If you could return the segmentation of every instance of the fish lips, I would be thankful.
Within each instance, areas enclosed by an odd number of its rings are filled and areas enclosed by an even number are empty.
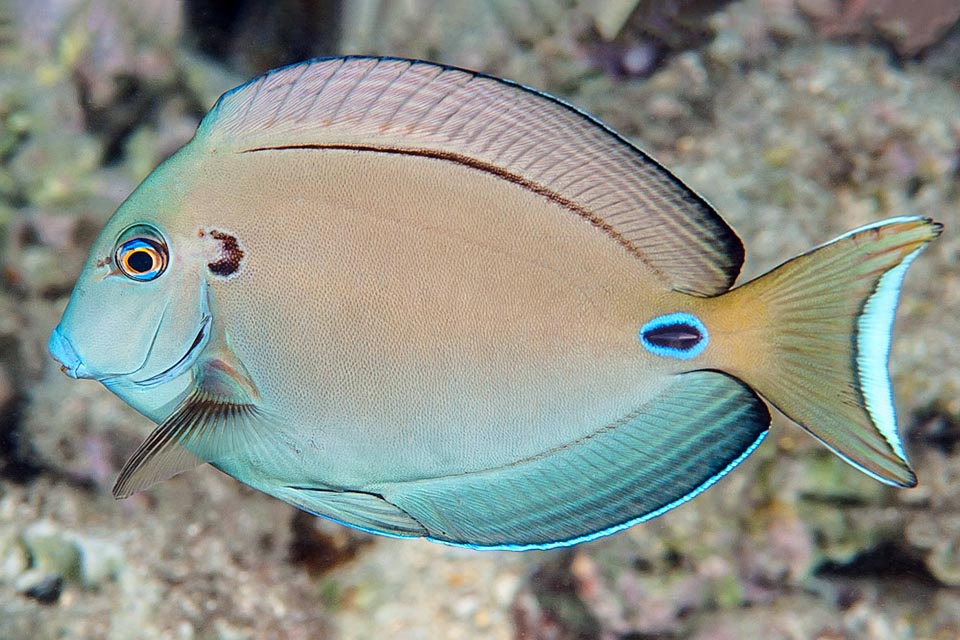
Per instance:
[[[58,325],[52,333],[48,342],[48,350],[51,356],[60,364],[61,371],[67,375],[75,379],[84,378],[94,378],[93,374],[87,369],[82,360],[71,343],[62,333],[60,324]]]

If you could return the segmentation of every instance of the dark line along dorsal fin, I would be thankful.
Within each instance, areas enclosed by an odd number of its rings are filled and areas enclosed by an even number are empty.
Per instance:
[[[739,238],[705,201],[643,152],[595,119],[560,100],[515,83],[464,70],[421,61],[367,57],[317,59],[275,70],[225,94],[202,122],[194,143],[222,151],[301,147],[352,147],[370,150],[381,149],[460,159],[471,166],[495,168],[502,176],[551,196],[611,235],[659,274],[665,286],[702,295],[715,295],[730,289],[740,270],[744,254]]]

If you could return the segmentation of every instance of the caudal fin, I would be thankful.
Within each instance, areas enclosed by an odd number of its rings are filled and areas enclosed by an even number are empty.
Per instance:
[[[915,486],[916,477],[908,462],[898,432],[887,365],[893,322],[901,284],[908,266],[925,245],[940,235],[942,225],[925,218],[901,217],[857,229],[790,261],[717,299],[724,311],[718,321],[719,360],[732,365],[722,367],[744,380],[780,410],[853,465],[884,482],[901,486]],[[745,341],[754,348],[742,349]]]

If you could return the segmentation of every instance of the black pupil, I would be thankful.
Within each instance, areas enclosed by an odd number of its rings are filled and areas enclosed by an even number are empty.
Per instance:
[[[644,333],[645,339],[653,345],[663,348],[685,351],[692,349],[702,340],[703,336],[697,328],[686,324],[681,323],[658,327]]]
[[[147,251],[143,249],[137,249],[130,254],[127,259],[128,267],[134,272],[142,274],[153,269],[154,265],[154,260],[151,254]]]

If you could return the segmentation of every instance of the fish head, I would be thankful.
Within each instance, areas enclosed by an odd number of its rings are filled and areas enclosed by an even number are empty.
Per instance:
[[[152,393],[178,380],[180,388],[186,387],[191,367],[209,339],[211,320],[204,274],[204,255],[185,209],[193,181],[175,155],[151,174],[118,209],[97,236],[60,321],[47,343],[51,354],[69,377],[97,379],[147,416],[156,411],[164,393]]]

